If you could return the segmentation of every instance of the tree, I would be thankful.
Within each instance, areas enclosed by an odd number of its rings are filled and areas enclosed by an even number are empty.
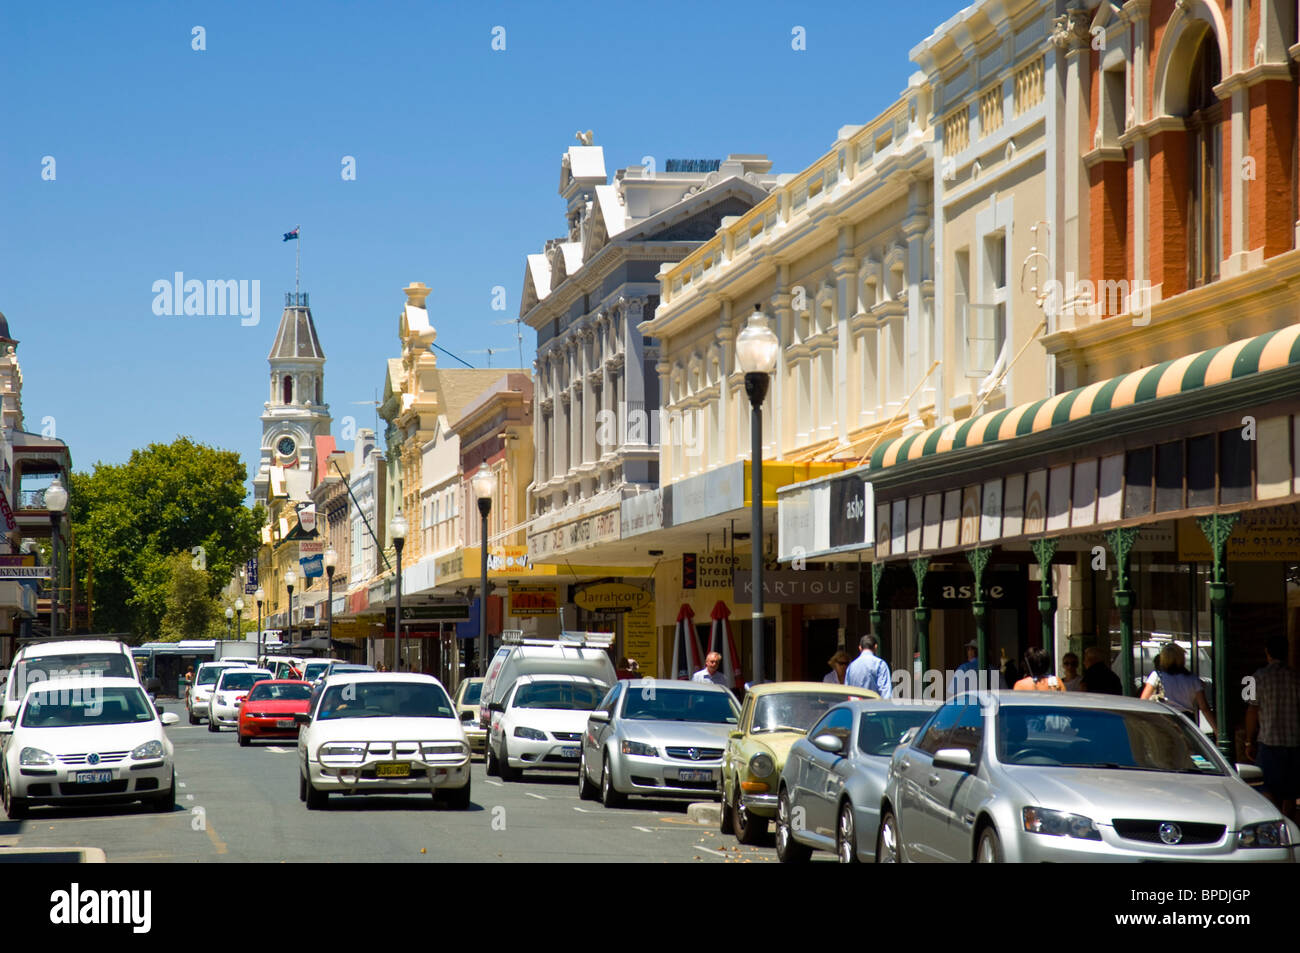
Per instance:
[[[161,622],[161,638],[164,642],[206,638],[217,606],[210,592],[210,578],[206,570],[195,568],[192,558],[184,553],[177,553],[165,562],[169,571],[168,589],[165,602],[166,610]]]
[[[72,473],[69,489],[69,509],[77,546],[78,575],[93,573],[93,609],[95,630],[103,632],[129,631],[146,640],[159,637],[174,578],[173,557],[183,554],[195,571],[205,572],[208,597],[214,599],[238,567],[255,554],[264,510],[244,506],[246,470],[236,453],[194,443],[189,437],[179,437],[170,444],[153,444],[133,452],[128,462],[118,465],[97,464],[91,473]]]

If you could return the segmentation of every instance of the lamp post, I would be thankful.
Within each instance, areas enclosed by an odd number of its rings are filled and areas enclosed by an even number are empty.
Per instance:
[[[234,615],[234,609],[228,606],[225,610],[225,615],[227,623],[227,640],[231,639],[231,632],[232,622]]]
[[[243,640],[242,627],[242,612],[244,608],[244,603],[241,597],[237,597],[234,603],[234,607],[236,619],[236,633],[241,641]]]
[[[293,591],[297,581],[296,573],[291,569],[285,574],[285,579],[288,595],[288,619],[287,617],[290,645],[293,641],[292,632],[293,628],[292,611],[293,607],[292,605]]]
[[[58,636],[58,615],[60,572],[58,545],[62,516],[67,506],[68,494],[57,474],[44,493],[45,505],[50,514],[51,526],[51,567],[50,636]]]
[[[401,614],[402,570],[401,566],[402,552],[406,535],[408,531],[408,524],[399,507],[396,514],[390,522],[389,530],[394,543],[396,554],[396,600],[394,642],[395,648],[394,671],[401,671]]]
[[[496,486],[496,476],[486,464],[481,467],[471,481],[481,518],[481,547],[479,653],[479,676],[486,675],[486,662],[488,655],[487,626],[486,622],[488,583],[488,519]]]
[[[332,592],[333,578],[338,562],[338,554],[331,546],[324,555],[324,564],[327,577],[327,585],[328,589],[327,596],[327,636],[330,641],[332,651]]]
[[[755,304],[754,311],[736,339],[737,360],[744,374],[745,388],[751,404],[751,502],[752,518],[751,529],[752,563],[751,622],[753,646],[753,668],[752,683],[757,684],[764,679],[764,636],[762,539],[763,534],[762,471],[762,405],[769,388],[770,376],[775,369],[780,343],[769,327],[759,304]]]
[[[254,595],[257,606],[257,634],[258,652],[259,660],[263,652],[262,631],[262,608],[265,596],[263,588],[259,586]]]

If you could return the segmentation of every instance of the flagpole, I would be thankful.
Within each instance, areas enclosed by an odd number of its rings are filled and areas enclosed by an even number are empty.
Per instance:
[[[295,279],[295,301],[301,303],[300,290],[300,276],[301,246],[302,242],[300,225],[295,226],[296,238],[296,256]]]

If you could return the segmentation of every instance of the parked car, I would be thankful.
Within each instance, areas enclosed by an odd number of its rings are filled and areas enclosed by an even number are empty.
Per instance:
[[[300,666],[303,680],[310,682],[315,682],[320,674],[328,668],[333,659],[307,659],[302,666]]]
[[[578,775],[579,795],[584,799],[600,798],[607,808],[621,806],[629,796],[716,798],[720,796],[720,777],[723,753],[729,734],[738,722],[739,708],[730,691],[720,686],[663,679],[619,680],[589,717],[583,737]]]
[[[607,650],[614,637],[608,633],[566,632],[556,639],[540,639],[516,637],[507,639],[490,662],[480,696],[480,726],[490,731],[493,727],[492,703],[502,703],[517,678],[525,674],[574,675],[585,676],[612,686],[618,678]]]
[[[310,811],[326,807],[330,793],[361,794],[443,793],[452,806],[466,810],[470,803],[471,784],[469,748],[454,706],[440,682],[432,676],[412,673],[357,673],[333,676],[314,689],[309,713],[295,716],[302,726],[297,743],[300,775],[299,795]]]
[[[196,725],[208,718],[211,695],[221,674],[230,669],[251,667],[244,661],[235,659],[201,663],[195,675],[194,680],[188,691],[186,701],[190,725]]]
[[[500,718],[496,720],[487,747],[488,773],[497,773],[506,781],[517,780],[523,770],[533,768],[576,768],[580,757],[580,743],[589,715],[611,686],[606,683],[584,676],[527,675],[519,677],[501,705]]]
[[[939,708],[910,742],[894,751],[882,806],[876,853],[881,861],[1030,862],[1057,861],[1294,861],[1300,830],[1243,780],[1187,718],[1158,703],[1117,696],[1071,693],[1006,692],[960,695]],[[1258,775],[1258,769],[1247,765],[1242,774]]]
[[[300,727],[293,716],[308,711],[313,686],[305,681],[273,679],[255,682],[239,707],[237,740],[241,746],[248,746],[252,740],[266,738],[297,738]]]
[[[224,727],[238,728],[240,705],[249,691],[257,682],[271,679],[271,674],[268,670],[249,667],[245,666],[226,670],[220,674],[215,688],[212,693],[209,704],[208,731],[217,732]]]
[[[330,660],[327,666],[316,674],[315,678],[308,680],[317,683],[330,676],[336,674],[367,672],[375,672],[374,667],[366,664],[345,662],[340,660]]]
[[[455,699],[458,714],[472,753],[482,753],[486,759],[487,739],[487,732],[479,723],[479,703],[484,679],[480,677],[462,678],[456,692]]]
[[[7,737],[0,790],[9,819],[25,817],[32,805],[143,801],[159,812],[171,811],[175,803],[173,748],[163,728],[180,720],[174,713],[158,714],[135,677],[103,677],[89,684],[85,678],[72,677],[45,681],[31,687],[20,704],[16,719],[0,721],[0,735]]]
[[[730,733],[722,764],[722,806],[720,814],[721,834],[734,834],[742,844],[757,844],[767,832],[769,821],[777,816],[777,784],[790,747],[831,707],[848,699],[877,698],[877,693],[856,687],[816,682],[775,682],[755,686],[746,694],[737,728]]]
[[[783,863],[808,861],[813,850],[834,851],[842,863],[874,860],[880,809],[892,753],[908,734],[929,719],[939,703],[917,700],[874,700],[845,702],[830,709],[809,731],[792,744],[780,775],[777,797],[776,841],[778,857]]]
[[[130,648],[117,639],[75,638],[52,640],[37,640],[23,645],[15,655],[5,687],[2,717],[13,721],[28,689],[34,684],[63,677],[82,677],[94,675],[109,677],[134,678],[139,685],[141,681]]]
[[[269,655],[260,660],[260,667],[266,668],[272,672],[276,680],[299,680],[302,674],[304,659],[299,657],[279,655]]]

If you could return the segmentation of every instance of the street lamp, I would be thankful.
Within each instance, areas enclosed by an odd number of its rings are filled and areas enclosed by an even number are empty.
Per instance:
[[[236,632],[239,636],[239,640],[243,641],[242,626],[242,612],[244,608],[244,603],[241,596],[236,598],[234,605],[236,620]]]
[[[225,615],[227,623],[227,639],[229,640],[231,636],[231,628],[234,615],[234,609],[228,606],[225,610]]]
[[[68,494],[57,474],[44,493],[45,505],[50,514],[51,526],[51,567],[50,636],[58,636],[59,564],[58,542],[60,533],[62,516],[67,506]]]
[[[262,608],[265,597],[265,593],[263,588],[259,586],[254,595],[257,606],[257,632],[258,654],[260,659],[263,651],[262,642]]]
[[[744,374],[745,388],[751,404],[751,498],[752,519],[751,530],[752,562],[751,624],[753,643],[753,685],[762,682],[764,675],[764,627],[762,572],[763,502],[762,489],[762,405],[769,388],[770,376],[775,369],[780,343],[768,326],[759,304],[755,304],[754,311],[736,339],[737,360]]]
[[[288,595],[288,627],[291,645],[293,640],[292,603],[293,592],[297,581],[296,573],[291,569],[285,574],[285,579]]]
[[[327,636],[330,641],[330,646],[332,650],[332,591],[333,579],[338,563],[338,553],[331,547],[324,553],[324,563],[328,586],[327,605]]]
[[[390,522],[389,530],[394,543],[396,554],[396,599],[394,639],[395,648],[394,671],[401,671],[401,607],[402,579],[401,558],[405,539],[409,526],[399,507],[396,514]]]
[[[480,582],[479,673],[481,677],[486,674],[485,667],[488,654],[487,626],[488,560],[488,519],[496,486],[496,476],[488,466],[482,465],[472,480],[472,486],[481,517],[481,573]]]

